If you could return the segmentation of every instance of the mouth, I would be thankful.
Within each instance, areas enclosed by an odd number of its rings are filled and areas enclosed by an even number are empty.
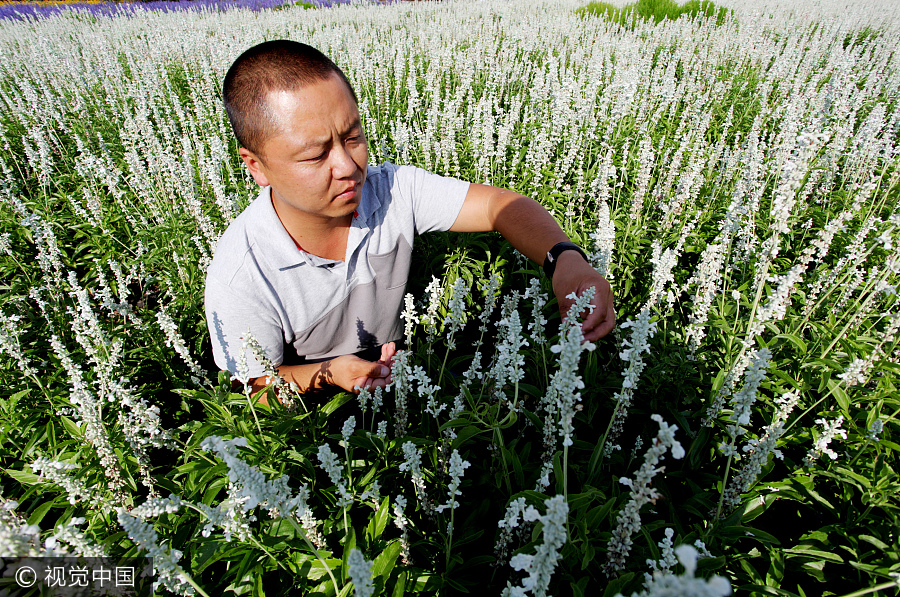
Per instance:
[[[354,185],[350,187],[336,196],[335,200],[340,202],[349,201],[356,199],[360,189],[362,185],[358,184],[354,184]]]

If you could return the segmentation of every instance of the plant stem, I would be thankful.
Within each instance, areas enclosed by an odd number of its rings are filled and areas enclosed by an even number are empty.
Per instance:
[[[563,449],[563,478],[564,500],[568,505],[568,447],[570,446],[564,444]],[[567,541],[571,541],[571,534],[569,526],[569,515],[566,518],[566,527]]]
[[[327,563],[316,548],[309,540],[301,526],[296,521],[293,516],[287,516],[286,518],[291,524],[301,537],[308,547],[322,564],[330,578],[334,586],[336,595],[340,595],[340,589],[336,580],[330,568]]]
[[[834,338],[831,343],[822,354],[820,358],[825,358],[840,340],[851,326],[854,323],[855,315],[850,317],[846,324]],[[869,294],[863,302],[863,304],[853,313],[857,314],[867,308],[872,300],[874,299],[875,294]],[[863,291],[864,293],[868,286]]]
[[[503,441],[499,426],[494,425],[493,427],[494,435],[496,439],[497,446],[499,453],[499,457],[504,473],[504,479],[506,483],[508,491],[512,492],[509,476],[509,471],[505,460],[503,456]]]
[[[852,466],[858,459],[862,454],[871,442],[871,438],[867,437],[864,444],[857,452],[848,464],[848,468]],[[890,421],[896,417],[900,412],[900,408],[892,414],[884,421],[885,423]]]
[[[860,597],[881,591],[887,589],[900,587],[900,582],[896,581],[889,582],[880,584],[866,589],[862,589],[842,596],[843,597]]]
[[[262,435],[261,427],[257,416],[251,395],[251,391],[249,387],[245,385],[244,389],[244,393],[248,401],[249,407],[255,421],[256,426],[259,433],[261,437]]]
[[[605,445],[613,423],[616,417],[622,398],[620,395],[605,431],[598,446],[595,448],[594,455],[591,460],[589,467],[590,472],[588,476],[589,482],[593,481],[596,469],[599,467],[603,460],[605,449]]]
[[[814,403],[802,413],[795,418],[785,429],[783,435],[787,433],[798,421],[813,410],[817,406],[827,398],[834,392],[834,388],[838,388],[840,384],[839,384],[830,389],[828,393]]]
[[[453,341],[454,333],[451,333],[449,340],[448,338],[447,348],[441,367],[438,377],[437,386],[443,386],[442,381],[444,371],[449,354],[450,348],[449,348]]]
[[[717,506],[715,518],[718,522],[720,518],[727,484],[727,480],[730,472],[730,468],[733,460],[734,447],[736,440],[736,436],[733,436],[729,447],[729,454],[723,479],[723,484]]]
[[[260,549],[264,552],[283,570],[288,571],[287,567],[282,564],[279,560],[272,555],[270,551],[257,540],[256,537],[251,534],[250,537],[251,541]]]
[[[503,420],[496,424],[499,427],[503,427],[510,419],[515,411],[518,402],[519,386],[518,381],[516,381],[514,389],[514,400],[511,406],[509,413],[505,416]]]
[[[449,531],[445,553],[445,568],[449,567],[450,555],[452,550],[455,510],[455,496],[451,498],[450,507],[451,512],[450,517]]]
[[[342,509],[343,517],[345,528],[345,534],[343,544],[346,546],[349,536],[349,526],[347,516],[347,508],[345,505]]]
[[[857,460],[865,450],[872,441],[867,437],[864,444],[857,452],[848,464],[847,467],[851,467]]]
[[[181,569],[181,574],[186,581],[203,597],[209,597],[209,595],[192,579],[193,578]]]

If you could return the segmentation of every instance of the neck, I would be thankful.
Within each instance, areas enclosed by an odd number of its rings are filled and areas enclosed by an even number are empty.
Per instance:
[[[352,214],[340,217],[332,218],[317,216],[281,205],[273,200],[273,206],[280,221],[293,240],[306,252],[326,259],[339,260],[344,260],[345,256],[348,233],[352,220]]]

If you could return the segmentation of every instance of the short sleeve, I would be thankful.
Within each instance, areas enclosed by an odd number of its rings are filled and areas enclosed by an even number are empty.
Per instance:
[[[222,369],[237,375],[240,364],[240,355],[245,343],[244,337],[253,329],[253,338],[259,343],[267,357],[277,367],[284,362],[284,347],[283,332],[275,314],[270,312],[262,303],[242,294],[209,274],[206,281],[205,298],[205,310],[215,362]],[[252,351],[246,348],[245,353],[249,379],[265,375],[265,368],[253,355]]]
[[[446,231],[453,225],[460,212],[470,185],[469,182],[450,177],[441,176],[416,167],[406,166],[396,166],[395,185],[401,194],[411,203],[414,219],[415,231],[416,235],[434,231]]]

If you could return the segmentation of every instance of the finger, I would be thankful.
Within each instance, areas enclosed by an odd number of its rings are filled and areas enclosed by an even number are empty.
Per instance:
[[[378,387],[384,388],[388,384],[387,378],[366,378],[364,384],[360,384],[364,387],[369,390],[373,390]]]
[[[561,319],[564,320],[567,316],[571,307],[575,302],[565,297],[558,298],[558,303]]]
[[[386,365],[379,362],[372,362],[359,359],[354,365],[352,376],[355,379],[367,380],[386,377],[390,372],[390,368]]]
[[[609,318],[610,312],[609,308],[612,304],[612,297],[611,293],[608,289],[601,286],[594,286],[595,293],[588,310],[584,315],[582,329],[586,335],[602,324],[605,320]]]
[[[598,297],[595,296],[591,303],[592,308],[588,308],[586,313],[583,313],[582,331],[586,334],[595,329],[603,320],[606,316],[606,309],[601,310]]]
[[[609,334],[615,328],[615,310],[612,302],[609,302],[604,316],[596,327],[585,334],[585,340],[593,342]]]
[[[615,308],[611,299],[608,304],[608,314],[603,326],[602,327],[602,336],[604,336],[611,332],[615,328],[616,316]]]
[[[605,336],[611,332],[615,325],[615,321],[610,319],[603,319],[597,327],[586,333],[584,337],[586,341],[594,342]]]
[[[396,350],[392,350],[392,351],[387,352],[385,360],[386,363],[390,365],[396,358],[397,351]]]

